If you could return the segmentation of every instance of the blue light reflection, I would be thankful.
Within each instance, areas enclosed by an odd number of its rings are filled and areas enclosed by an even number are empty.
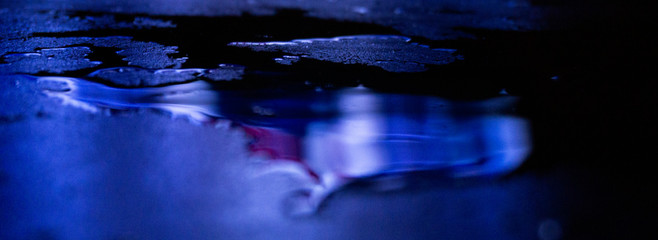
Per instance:
[[[38,77],[37,81],[42,91],[49,96],[61,99],[63,103],[94,112],[108,110],[155,109],[186,117],[196,123],[212,124],[220,120],[230,120],[252,138],[248,148],[253,154],[266,159],[270,164],[255,175],[284,171],[307,177],[309,185],[305,192],[301,207],[295,207],[297,212],[313,212],[328,195],[350,182],[385,175],[418,171],[432,171],[447,177],[471,177],[501,175],[516,169],[527,157],[531,150],[528,121],[513,113],[518,97],[505,96],[479,101],[455,101],[429,96],[379,93],[363,87],[358,87],[327,91],[304,91],[282,94],[264,90],[218,90],[211,84],[199,81],[162,87],[138,88],[116,88],[81,79],[60,77]]]

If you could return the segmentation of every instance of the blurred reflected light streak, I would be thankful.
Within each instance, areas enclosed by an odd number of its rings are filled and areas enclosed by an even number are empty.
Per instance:
[[[478,101],[455,101],[429,96],[378,93],[361,86],[337,90],[305,93],[271,94],[264,90],[218,90],[208,82],[198,81],[161,87],[135,88],[116,88],[78,78],[58,77],[36,77],[40,88],[48,96],[62,99],[63,103],[94,112],[100,109],[124,110],[135,109],[155,109],[171,113],[175,116],[184,116],[197,123],[211,123],[217,120],[230,120],[253,138],[248,148],[252,153],[267,157],[269,164],[258,175],[281,171],[301,175],[312,185],[301,191],[304,198],[290,211],[302,213],[314,212],[326,197],[343,186],[359,179],[371,179],[387,175],[430,170],[451,178],[505,175],[520,166],[530,153],[532,148],[529,133],[529,122],[512,111],[519,99],[511,96],[504,96]]]

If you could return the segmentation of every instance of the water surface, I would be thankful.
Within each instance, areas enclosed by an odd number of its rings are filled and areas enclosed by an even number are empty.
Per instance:
[[[330,90],[312,90],[274,91],[270,89],[229,90],[202,80],[160,87],[128,88],[112,87],[80,78],[58,77],[37,77],[36,80],[43,94],[60,99],[63,104],[74,106],[93,112],[132,111],[139,109],[152,109],[178,117],[184,117],[195,123],[211,126],[221,120],[230,122],[251,137],[248,147],[251,154],[267,161],[266,166],[253,173],[257,175],[284,173],[307,179],[294,194],[293,212],[313,212],[329,194],[354,181],[377,179],[386,176],[428,171],[447,178],[480,177],[499,176],[511,172],[525,160],[532,149],[529,133],[529,122],[514,112],[519,98],[506,95],[478,101],[455,101],[432,96],[388,93],[377,92],[362,86]],[[198,72],[203,70],[193,69],[178,72]]]

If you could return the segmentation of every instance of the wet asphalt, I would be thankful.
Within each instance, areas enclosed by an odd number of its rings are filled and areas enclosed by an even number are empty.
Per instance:
[[[655,113],[655,70],[649,59],[656,55],[655,38],[646,32],[656,27],[646,7],[634,2],[594,4],[590,1],[259,1],[226,2],[200,1],[25,1],[0,3],[0,193],[1,239],[610,239],[647,238],[654,214],[651,208],[654,177],[650,165],[653,156],[641,143],[651,143]],[[254,164],[263,157],[250,154],[251,137],[242,129],[223,121],[206,124],[151,109],[120,111],[107,109],[96,112],[46,96],[34,78],[43,76],[76,77],[118,88],[157,87],[203,80],[222,90],[273,92],[278,96],[319,90],[330,91],[360,86],[382,93],[429,96],[458,101],[481,101],[505,93],[521,99],[516,112],[530,122],[533,151],[520,168],[502,177],[478,179],[445,179],[430,171],[377,181],[356,182],[332,194],[316,213],[308,216],[288,216],[281,209],[286,196],[306,180],[280,173],[253,178]]]

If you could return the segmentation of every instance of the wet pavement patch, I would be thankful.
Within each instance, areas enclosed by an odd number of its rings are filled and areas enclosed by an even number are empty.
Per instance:
[[[561,74],[568,66],[557,66],[553,64],[564,56],[562,52],[542,52],[536,55],[531,51],[527,52],[517,43],[528,40],[546,45],[532,37],[533,33],[522,34],[470,29],[454,29],[476,37],[467,39],[457,34],[452,40],[431,41],[423,37],[405,37],[392,28],[374,24],[321,19],[306,16],[302,10],[280,10],[275,15],[255,16],[251,15],[211,17],[175,16],[155,16],[74,12],[64,13],[70,19],[84,19],[86,26],[77,31],[33,32],[28,39],[12,39],[4,43],[3,63],[0,68],[4,73],[32,73],[47,74],[67,72],[64,76],[84,77],[102,69],[121,67],[140,67],[153,72],[159,69],[216,69],[220,64],[244,66],[244,71],[239,73],[243,82],[234,84],[239,87],[266,87],[291,85],[295,88],[329,88],[352,87],[360,84],[380,90],[429,94],[462,98],[483,98],[495,96],[503,89],[512,94],[532,94],[538,84],[549,84],[550,77]],[[71,46],[87,46],[92,52],[79,63],[69,62],[59,70],[54,59],[45,59],[43,63],[53,65],[52,69],[41,69],[21,62],[9,63],[12,54],[31,54],[38,48],[58,48]],[[130,82],[98,80],[118,86],[145,86],[168,84],[161,81],[153,85],[137,79]]]
[[[93,47],[119,49],[115,54],[121,57],[125,64],[150,68],[157,68],[172,67],[184,61],[170,57],[169,55],[177,52],[176,47],[160,45],[156,43],[133,41],[131,37],[117,36],[95,38],[89,37],[67,37],[63,38],[51,37],[39,37],[24,39],[15,39],[3,41],[0,50],[4,63],[0,65],[1,74],[20,73],[61,73],[94,68],[102,65],[103,61],[90,61],[86,56],[93,53]],[[43,49],[48,52],[42,54]]]
[[[230,42],[229,46],[249,48],[255,51],[284,52],[295,56],[286,55],[273,59],[280,63],[291,65],[301,57],[346,64],[359,64],[379,67],[390,72],[421,72],[426,70],[425,64],[439,65],[449,64],[463,57],[455,53],[457,49],[432,49],[428,46],[410,43],[411,39],[403,36],[387,35],[356,35],[330,38],[297,39],[287,42]]]
[[[154,70],[134,67],[121,67],[100,69],[93,72],[87,76],[91,79],[95,79],[101,82],[106,82],[116,86],[133,87],[156,86],[188,82],[201,79],[209,81],[225,81],[240,80],[244,71],[244,67],[224,64],[220,64],[219,68],[209,69],[158,69]]]
[[[276,16],[253,16],[245,15],[238,17],[175,17],[169,16],[161,18],[171,22],[177,27],[173,28],[112,28],[108,29],[50,33],[35,33],[34,36],[66,37],[81,36],[95,37],[106,36],[132,36],[135,40],[155,42],[165,45],[180,47],[180,51],[190,58],[187,62],[186,67],[207,67],[227,62],[228,58],[237,58],[245,63],[257,62],[259,58],[251,58],[247,56],[240,58],[236,52],[226,48],[226,44],[237,41],[281,41],[299,38],[324,37],[332,37],[344,35],[367,34],[394,34],[399,33],[391,28],[382,27],[378,25],[352,22],[341,22],[305,17],[302,12],[290,11],[281,11]],[[128,15],[109,15],[119,19],[132,19],[140,17]],[[84,15],[87,13],[73,13],[77,15]],[[233,62],[237,64],[244,64],[241,62]]]
[[[46,48],[40,49],[32,53],[16,53],[3,55],[4,59],[4,64],[0,64],[0,72],[27,73],[31,73],[48,72],[57,74],[63,72],[96,67],[102,63],[98,61],[92,61],[85,57],[92,51],[87,47],[66,47],[62,48]]]

